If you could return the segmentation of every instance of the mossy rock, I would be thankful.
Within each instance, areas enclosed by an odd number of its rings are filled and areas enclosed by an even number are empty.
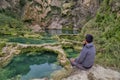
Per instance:
[[[68,77],[70,75],[71,71],[69,73],[67,70],[63,69],[55,72],[51,75],[53,80],[62,80],[64,78]]]
[[[64,3],[62,7],[63,7],[63,9],[71,8],[73,5],[72,1],[71,3]]]
[[[65,30],[73,30],[73,24],[67,24],[69,25],[64,25],[62,28],[63,32]]]
[[[4,46],[5,48],[6,44],[7,43],[3,42],[1,43],[0,44],[0,57],[4,55],[4,53],[2,53],[2,50]]]
[[[73,48],[73,44],[69,42],[63,42],[61,43],[63,48]]]

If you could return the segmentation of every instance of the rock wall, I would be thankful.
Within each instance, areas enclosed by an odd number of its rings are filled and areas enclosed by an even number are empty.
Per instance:
[[[34,25],[38,25],[43,29],[47,28],[52,29],[60,29],[65,28],[70,29],[68,28],[76,29],[80,28],[95,15],[98,8],[99,8],[100,2],[99,0],[1,0],[0,3],[0,11],[3,10],[10,10],[12,14],[13,13],[21,18],[22,21],[26,23],[29,28],[34,27]]]

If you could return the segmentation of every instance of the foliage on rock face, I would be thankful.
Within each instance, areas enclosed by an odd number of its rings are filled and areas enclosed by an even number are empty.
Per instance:
[[[119,64],[120,57],[119,52],[120,54],[120,36],[119,38],[120,32],[120,4],[119,6],[120,2],[119,0],[103,0],[103,4],[102,2],[101,6],[98,11],[95,18],[89,21],[84,27],[82,31],[83,35],[84,34],[90,33],[94,35],[97,51],[97,55],[96,62],[99,63],[103,64],[104,65],[113,67],[120,68],[120,62]]]
[[[19,36],[23,36],[27,38],[30,37],[35,37],[33,38],[38,37],[42,37],[36,33],[33,32],[25,26],[25,24],[19,19],[13,18],[9,16],[7,16],[3,14],[0,13],[0,35],[6,35]]]
[[[0,4],[1,2],[0,9],[0,13],[5,14],[7,16],[9,16],[13,18],[17,18],[18,19],[19,18],[20,19],[22,12],[22,11],[24,7],[24,5],[25,5],[27,0],[1,0]]]
[[[0,42],[0,57],[3,56],[2,49],[6,44],[4,43],[6,42]]]
[[[0,80],[7,80],[7,76],[11,73],[6,70],[1,68],[0,68]]]
[[[23,23],[19,20],[15,19],[11,17],[6,16],[2,14],[0,14],[0,34],[3,35],[1,34],[15,35],[22,35],[24,33],[25,29],[25,27]]]

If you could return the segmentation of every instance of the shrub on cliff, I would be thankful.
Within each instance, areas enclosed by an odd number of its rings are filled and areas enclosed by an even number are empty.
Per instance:
[[[0,14],[0,34],[4,34],[15,35],[22,35],[24,33],[25,29],[25,27],[23,23],[22,22],[22,21],[15,19],[11,17],[7,16],[3,14]]]

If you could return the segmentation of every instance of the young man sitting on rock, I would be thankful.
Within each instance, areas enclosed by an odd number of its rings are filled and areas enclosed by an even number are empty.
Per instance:
[[[91,34],[87,34],[85,38],[85,41],[83,41],[83,47],[81,53],[80,51],[80,56],[75,59],[70,59],[70,61],[73,67],[74,66],[75,66],[80,69],[85,70],[89,69],[93,66],[95,58],[96,51],[94,46],[93,43],[93,36]]]

